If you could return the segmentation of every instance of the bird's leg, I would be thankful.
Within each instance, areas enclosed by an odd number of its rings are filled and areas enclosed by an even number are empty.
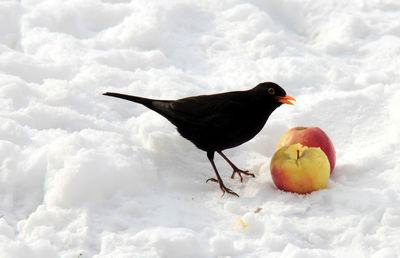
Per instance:
[[[244,174],[248,176],[252,176],[254,179],[255,175],[253,173],[249,173],[249,171],[248,170],[244,171],[240,169],[237,168],[224,154],[220,151],[217,152],[228,162],[228,164],[232,167],[233,171],[233,174],[232,172],[231,178],[234,180],[236,172],[239,175],[241,183],[243,180],[243,178],[241,174]]]
[[[208,153],[207,151],[207,156],[215,172],[217,179],[213,178],[209,178],[206,182],[210,181],[217,182],[219,185],[222,192],[223,192],[222,197],[226,192],[228,193],[236,196],[239,197],[239,195],[234,192],[230,189],[226,187],[225,186],[219,174],[215,164],[213,160],[214,158],[214,151],[209,151]]]

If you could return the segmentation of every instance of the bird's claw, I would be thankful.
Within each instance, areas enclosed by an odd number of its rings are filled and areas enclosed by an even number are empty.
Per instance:
[[[256,176],[252,173],[248,173],[250,172],[248,170],[244,171],[239,169],[234,169],[233,174],[232,172],[231,178],[234,179],[236,174],[238,174],[240,178],[240,182],[244,181],[243,180],[243,178],[241,174],[246,174],[244,175],[250,176],[254,178]]]
[[[218,183],[220,182],[216,179],[214,178],[210,178],[206,180],[206,184],[207,183],[210,181]]]
[[[239,195],[230,189],[226,187],[225,186],[224,184],[219,182],[217,179],[213,178],[208,178],[210,179],[207,179],[206,183],[210,182],[209,181],[218,183],[222,192],[222,196],[221,196],[222,198],[225,194],[226,193],[239,197]]]
[[[226,191],[228,194],[229,194],[233,195],[237,197],[239,197],[239,196],[238,194],[234,192],[230,189],[224,186],[221,187],[220,185],[220,187],[223,193],[221,197],[223,197]]]

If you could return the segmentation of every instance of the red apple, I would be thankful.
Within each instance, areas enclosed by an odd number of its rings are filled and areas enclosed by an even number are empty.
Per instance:
[[[320,148],[307,147],[298,143],[292,145],[281,147],[274,155],[271,161],[270,168],[272,178],[277,188],[285,191],[303,194],[310,193],[310,192],[325,188],[328,182],[330,175],[330,166],[328,158]]]
[[[334,146],[326,133],[318,127],[296,127],[287,131],[281,138],[276,146],[276,150],[280,149],[281,147],[297,143],[300,143],[305,146],[312,147],[320,147],[324,152],[329,159],[330,167],[330,174],[335,167],[336,159],[336,154]]]

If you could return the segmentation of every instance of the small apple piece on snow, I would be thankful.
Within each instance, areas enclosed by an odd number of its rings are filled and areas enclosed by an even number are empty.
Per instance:
[[[329,181],[330,173],[330,166],[328,158],[320,148],[308,147],[298,143],[292,145],[281,147],[274,155],[271,161],[270,168],[273,181],[278,189],[291,192],[302,194],[310,193],[317,190],[324,189]]]
[[[323,130],[318,127],[296,127],[287,131],[281,138],[278,143],[276,147],[276,151],[280,149],[281,147],[286,146],[293,144],[299,143],[304,146],[311,147],[317,147],[321,148],[328,158],[330,165],[330,174],[335,167],[336,161],[336,152],[333,144],[327,134]]]

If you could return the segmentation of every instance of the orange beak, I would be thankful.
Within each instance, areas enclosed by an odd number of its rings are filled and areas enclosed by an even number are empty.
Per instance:
[[[293,101],[297,101],[292,97],[287,95],[283,97],[277,96],[278,97],[274,97],[280,102],[286,104],[294,105],[291,101],[290,103],[291,99]]]

